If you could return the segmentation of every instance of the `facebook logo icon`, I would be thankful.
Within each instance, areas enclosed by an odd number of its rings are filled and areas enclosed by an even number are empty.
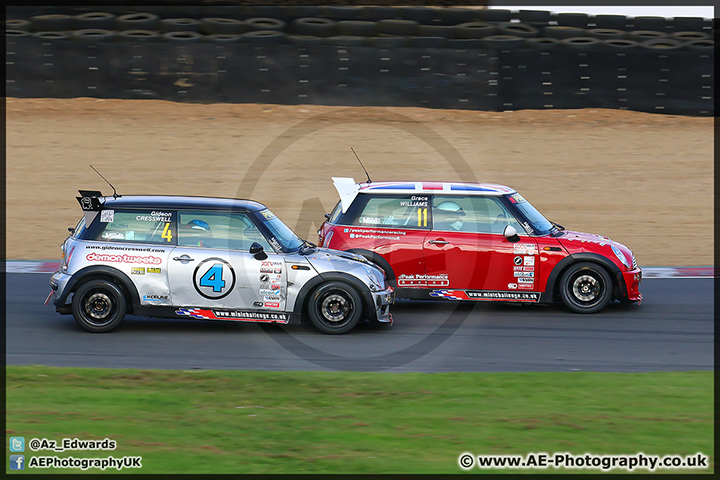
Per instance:
[[[10,469],[13,470],[24,470],[25,463],[24,456],[25,455],[11,455],[10,458]]]

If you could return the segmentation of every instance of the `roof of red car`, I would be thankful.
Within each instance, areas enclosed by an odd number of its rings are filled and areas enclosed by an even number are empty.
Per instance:
[[[516,193],[514,189],[503,185],[487,183],[453,182],[439,182],[407,181],[405,182],[383,182],[361,183],[359,193],[417,193],[432,194],[436,193],[451,194],[502,195]]]

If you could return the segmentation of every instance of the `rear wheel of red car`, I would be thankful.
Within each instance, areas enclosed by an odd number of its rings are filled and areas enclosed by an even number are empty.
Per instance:
[[[118,326],[125,316],[127,302],[124,295],[118,286],[107,280],[98,279],[89,281],[81,285],[74,294],[72,302],[72,313],[77,323],[86,330],[95,333],[109,332]]]
[[[581,262],[570,267],[562,276],[560,282],[560,295],[563,302],[569,309],[577,313],[594,313],[605,307],[611,299],[613,291],[612,279],[605,269],[596,264],[588,262]]]
[[[308,314],[314,326],[324,333],[329,334],[344,334],[353,329],[361,319],[362,309],[362,300],[358,292],[350,286],[342,282],[329,282],[318,287],[313,293],[308,304]]]

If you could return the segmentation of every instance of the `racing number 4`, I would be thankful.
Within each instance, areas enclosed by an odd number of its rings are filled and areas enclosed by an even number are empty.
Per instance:
[[[225,287],[226,283],[222,278],[223,268],[223,264],[219,263],[216,263],[202,276],[199,282],[199,285],[205,287],[212,287],[214,292],[221,292],[224,287]]]
[[[421,227],[426,227],[427,225],[427,208],[421,208],[417,210],[418,218],[418,226]]]
[[[170,227],[171,223],[166,223],[163,232],[161,236],[161,238],[165,239],[169,242],[171,242],[172,238],[172,233]]]

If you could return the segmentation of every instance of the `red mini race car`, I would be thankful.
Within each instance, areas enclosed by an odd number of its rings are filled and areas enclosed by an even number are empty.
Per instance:
[[[353,252],[364,256],[385,269],[389,284],[396,288],[396,296],[400,298],[503,301],[537,303],[550,303],[560,300],[573,312],[594,314],[615,299],[625,302],[639,302],[643,298],[638,289],[642,274],[630,249],[604,236],[570,231],[548,220],[514,189],[496,184],[449,182],[370,182],[359,184],[350,178],[333,178],[340,200],[319,230],[319,244],[323,247]]]

